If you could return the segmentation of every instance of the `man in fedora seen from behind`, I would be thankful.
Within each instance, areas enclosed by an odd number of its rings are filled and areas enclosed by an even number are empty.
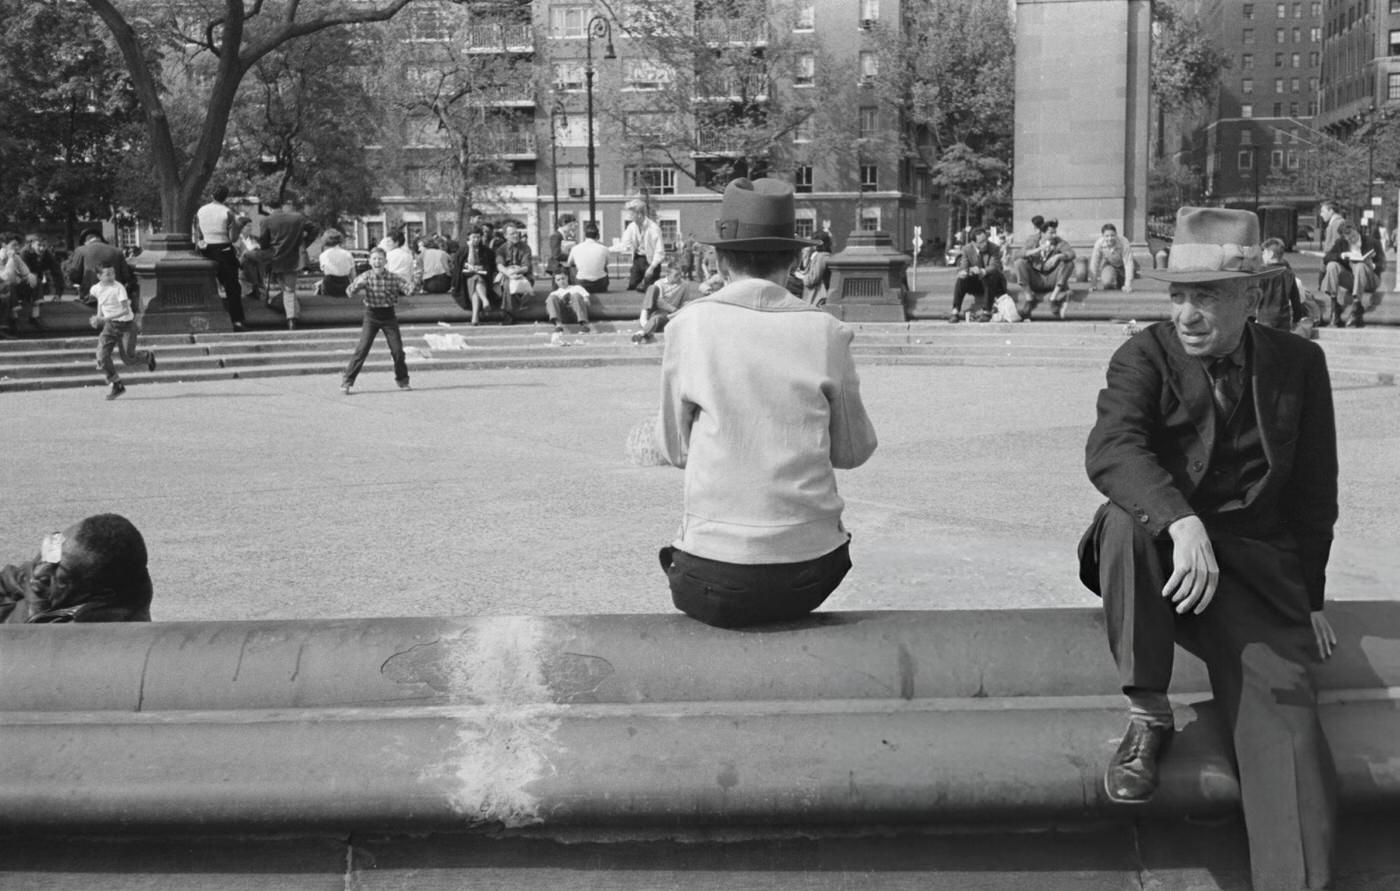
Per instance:
[[[861,466],[877,447],[876,435],[862,402],[850,347],[853,333],[831,315],[790,294],[784,284],[802,249],[812,243],[794,237],[795,209],[793,187],[774,179],[738,179],[727,185],[713,241],[724,287],[677,310],[666,328],[656,449],[672,464],[685,469],[684,514],[677,538],[659,553],[677,608],[707,625],[731,628],[798,619],[816,609],[839,585],[851,566],[834,469]]]
[[[1120,347],[1111,360],[1086,449],[1086,471],[1106,498],[1080,543],[1081,581],[1103,599],[1109,642],[1131,710],[1129,725],[1104,777],[1108,798],[1129,804],[1148,801],[1157,788],[1159,763],[1174,734],[1174,717],[1167,698],[1176,642],[1204,660],[1236,759],[1255,890],[1321,888],[1328,882],[1335,825],[1335,773],[1318,720],[1310,666],[1329,656],[1337,639],[1323,612],[1325,574],[1337,512],[1337,455],[1331,388],[1323,351],[1309,340],[1249,322],[1265,277],[1282,272],[1262,266],[1257,217],[1250,211],[1182,207],[1167,270],[1143,273],[1170,283],[1171,319],[1151,326]]]

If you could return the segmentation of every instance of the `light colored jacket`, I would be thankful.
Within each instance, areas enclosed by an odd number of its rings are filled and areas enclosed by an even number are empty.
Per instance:
[[[1089,274],[1096,279],[1105,264],[1123,268],[1126,282],[1131,282],[1135,277],[1136,262],[1129,242],[1124,237],[1117,235],[1112,236],[1102,235],[1094,244],[1091,255]]]
[[[878,440],[862,402],[850,347],[854,333],[829,314],[791,295],[781,286],[765,280],[749,279],[731,283],[710,296],[688,303],[673,316],[666,330],[657,448],[671,464],[685,469],[684,516],[674,545],[690,554],[740,565],[798,562],[824,556],[849,540],[840,518],[845,502],[838,496],[834,469],[861,466],[874,452]]]

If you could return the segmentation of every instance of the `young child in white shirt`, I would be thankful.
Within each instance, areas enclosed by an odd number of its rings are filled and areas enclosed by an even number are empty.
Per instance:
[[[136,351],[137,329],[133,310],[125,287],[117,280],[114,265],[108,264],[98,267],[98,281],[91,287],[90,294],[96,301],[97,311],[90,319],[91,327],[100,328],[96,357],[99,370],[104,372],[109,388],[106,398],[110,401],[122,395],[126,389],[115,369],[112,359],[113,348],[117,349],[124,364],[130,367],[142,366],[154,373],[157,364],[154,352],[146,350]]]

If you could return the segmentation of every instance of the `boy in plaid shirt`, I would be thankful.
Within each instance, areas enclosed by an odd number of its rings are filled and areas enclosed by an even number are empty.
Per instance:
[[[382,330],[393,360],[395,377],[398,387],[403,390],[411,389],[401,334],[395,308],[398,301],[405,293],[403,282],[399,277],[388,271],[386,253],[381,247],[374,247],[369,254],[370,269],[357,277],[348,287],[348,296],[362,298],[366,308],[359,342],[343,376],[341,391],[348,396],[367,356],[377,333]]]

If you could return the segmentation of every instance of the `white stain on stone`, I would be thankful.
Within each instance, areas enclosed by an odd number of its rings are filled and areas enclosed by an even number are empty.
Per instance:
[[[542,667],[547,645],[544,622],[533,616],[475,619],[464,635],[452,644],[447,673],[454,701],[480,704],[465,710],[459,719],[455,743],[444,766],[453,786],[449,799],[453,808],[471,823],[499,823],[509,828],[542,823],[539,799],[527,787],[553,772],[551,755],[559,751],[554,737],[559,725],[559,707],[554,704]]]

